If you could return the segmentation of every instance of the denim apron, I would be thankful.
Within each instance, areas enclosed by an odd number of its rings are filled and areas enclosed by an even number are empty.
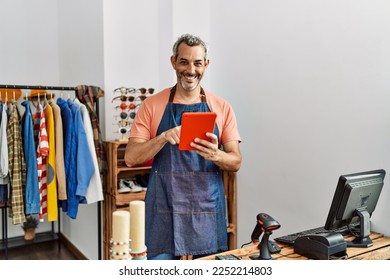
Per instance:
[[[227,250],[227,232],[224,188],[221,171],[218,166],[198,155],[193,151],[180,151],[177,146],[167,143],[154,158],[152,170],[150,176],[145,200],[146,210],[146,242],[149,258],[161,254],[169,254],[177,256],[210,254]],[[171,89],[170,97],[157,131],[157,135],[167,130],[180,125],[183,112],[210,112],[203,89],[201,89],[202,102],[188,105],[173,103],[176,86]],[[215,124],[214,132],[218,138],[219,132]]]

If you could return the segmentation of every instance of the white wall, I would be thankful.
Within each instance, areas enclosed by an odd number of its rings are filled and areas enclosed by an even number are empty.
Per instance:
[[[390,109],[390,87],[389,83],[390,63],[390,20],[389,16],[390,6],[389,1],[314,1],[310,0],[290,1],[218,1],[211,1],[211,36],[214,50],[212,89],[226,97],[235,107],[243,140],[242,144],[243,164],[239,173],[238,190],[238,245],[248,242],[255,223],[256,213],[267,212],[283,225],[272,237],[324,224],[330,205],[339,175],[380,168],[390,171]],[[380,201],[372,219],[374,229],[390,235],[390,226],[386,213],[389,213],[390,186],[387,179]]]
[[[103,1],[104,7],[104,66],[105,74],[104,81],[106,94],[105,99],[105,110],[106,116],[105,139],[110,140],[123,138],[118,132],[119,111],[114,108],[121,102],[112,102],[112,98],[118,94],[114,94],[114,90],[123,86],[137,88],[155,88],[156,92],[175,84],[176,78],[170,63],[170,57],[172,53],[172,46],[177,37],[183,33],[193,33],[201,35],[207,42],[209,38],[210,18],[209,13],[208,0],[203,0],[194,2],[179,0],[170,0],[160,1],[156,0],[140,1],[117,0],[113,1]],[[196,9],[202,9],[202,13],[182,13],[190,3]],[[206,86],[209,82],[209,76],[203,81]]]
[[[57,1],[43,0],[33,2],[19,0],[15,1],[9,0],[2,0],[0,3],[0,10],[3,11],[0,17],[0,33],[2,37],[0,45],[0,84],[33,85],[57,85],[59,81],[59,73],[58,64],[59,60],[58,45]],[[19,225],[13,225],[11,219],[7,219],[8,229],[8,236],[11,237],[23,235],[23,231]],[[51,224],[46,222],[39,224],[37,231],[40,232],[46,231],[51,229]],[[24,113],[24,109],[20,107],[22,113]],[[10,100],[11,93],[7,96]]]
[[[143,88],[141,87],[159,89],[158,80],[159,65],[157,61],[160,61],[159,54],[160,44],[158,35],[159,28],[164,28],[164,26],[159,26],[158,17],[158,0],[136,1],[117,0],[113,1],[103,1],[104,21],[104,68],[105,74],[104,78],[105,88],[105,108],[106,116],[105,139],[110,140],[117,139],[121,139],[122,135],[118,133],[120,119],[114,117],[118,117],[120,111],[113,108],[121,103],[119,102],[112,102],[112,98],[117,95],[113,91],[118,88],[122,87]]]
[[[60,76],[59,85],[64,86],[89,85],[97,86],[104,89],[103,17],[103,4],[101,0],[66,0],[68,1],[58,0],[58,10],[53,12],[58,13],[59,66]],[[78,213],[76,219],[71,219],[64,212],[61,216],[61,232],[89,259],[98,259],[99,230],[98,215],[104,216],[101,203],[94,203],[89,205],[79,204]],[[104,105],[104,101],[102,97],[99,100],[99,122],[103,127],[105,123]],[[100,237],[103,241],[103,233]],[[70,98],[74,98],[73,94]]]
[[[58,52],[58,26],[56,10],[57,8],[57,1],[41,0],[35,2],[20,0],[0,0],[0,7],[3,15],[0,18],[0,33],[2,37],[0,48],[0,80],[2,83],[15,84],[49,85],[58,83],[59,75],[58,63],[59,59]]]

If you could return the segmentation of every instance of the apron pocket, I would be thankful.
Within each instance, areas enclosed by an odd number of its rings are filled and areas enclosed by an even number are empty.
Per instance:
[[[158,212],[167,212],[179,214],[216,213],[218,208],[218,186],[219,174],[216,172],[201,172],[159,173],[155,172],[156,188],[156,204]]]

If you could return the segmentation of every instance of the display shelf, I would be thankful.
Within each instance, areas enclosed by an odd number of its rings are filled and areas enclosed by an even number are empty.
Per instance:
[[[118,193],[118,179],[133,178],[138,175],[142,175],[150,173],[151,169],[151,166],[139,167],[127,167],[124,162],[124,156],[127,144],[127,140],[116,140],[114,141],[108,141],[104,142],[104,145],[107,157],[108,165],[107,173],[105,178],[104,197],[104,224],[103,257],[105,260],[110,258],[109,252],[111,235],[112,235],[112,213],[118,209],[128,210],[130,202],[136,200],[144,200],[146,192],[145,191],[139,192]]]
[[[54,230],[54,222],[51,222],[51,231],[37,232],[33,240],[25,240],[23,236],[18,236],[10,238],[8,236],[8,231],[7,220],[8,216],[7,212],[7,203],[0,203],[0,207],[2,215],[1,214],[2,223],[1,221],[2,227],[2,237],[0,241],[0,251],[4,251],[7,260],[8,258],[8,249],[16,247],[20,247],[49,241],[58,240],[58,234]],[[60,225],[60,220],[58,220],[58,233],[60,228],[59,223]]]
[[[25,240],[23,236],[14,237],[12,238],[8,238],[7,243],[7,247],[8,249],[17,247],[26,246],[38,243],[46,242],[51,241],[58,240],[58,235],[54,232],[48,231],[50,232],[42,232],[36,233],[35,238],[32,240]],[[6,246],[5,241],[0,241],[0,251],[5,250]]]

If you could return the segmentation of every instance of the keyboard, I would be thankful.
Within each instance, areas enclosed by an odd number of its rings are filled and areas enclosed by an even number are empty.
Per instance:
[[[323,233],[336,232],[341,234],[344,235],[349,232],[349,230],[347,226],[339,228],[332,230],[327,230],[322,226],[323,227],[314,228],[291,234],[275,238],[274,240],[283,243],[290,245],[293,245],[295,241],[298,237],[304,236],[312,234],[318,234]]]

